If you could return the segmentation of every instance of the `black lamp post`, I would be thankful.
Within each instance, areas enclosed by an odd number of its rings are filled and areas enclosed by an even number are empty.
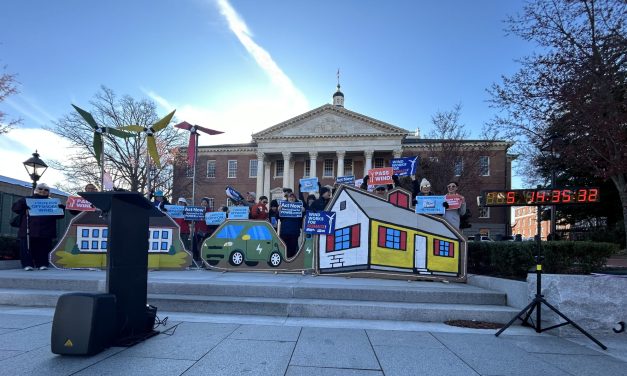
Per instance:
[[[37,182],[41,177],[48,167],[44,161],[39,158],[39,153],[38,155],[37,151],[31,155],[33,156],[24,162],[23,161],[24,166],[32,181],[32,187],[33,191],[36,188]]]

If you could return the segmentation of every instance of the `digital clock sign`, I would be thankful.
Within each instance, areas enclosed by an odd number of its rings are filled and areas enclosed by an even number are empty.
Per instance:
[[[532,189],[510,190],[490,190],[482,191],[483,206],[489,207],[492,206],[530,206],[553,205],[581,204],[592,203],[596,203],[600,201],[600,192],[598,188],[558,188],[554,189]]]

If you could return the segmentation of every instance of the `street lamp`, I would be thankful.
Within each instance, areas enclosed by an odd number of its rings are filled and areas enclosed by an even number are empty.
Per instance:
[[[32,185],[33,191],[36,187],[37,182],[44,173],[48,167],[44,161],[39,158],[39,153],[38,155],[37,151],[31,155],[33,156],[27,160],[23,163],[28,174],[33,182]]]

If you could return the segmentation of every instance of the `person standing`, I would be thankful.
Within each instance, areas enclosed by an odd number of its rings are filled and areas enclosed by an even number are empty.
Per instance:
[[[258,203],[251,207],[250,212],[250,219],[257,220],[268,220],[269,216],[268,207],[267,208],[268,202],[268,198],[265,196],[261,196]]]
[[[194,226],[195,231],[194,238],[194,248],[192,252],[194,260],[200,261],[200,250],[202,246],[203,241],[213,233],[213,231],[210,232],[209,226],[206,223],[204,217],[203,220],[194,222]],[[209,198],[203,197],[200,202],[200,206],[204,207],[205,213],[211,212],[211,208],[209,206]],[[212,230],[216,230],[213,227]]]
[[[21,220],[18,235],[20,246],[20,254],[21,264],[24,269],[28,271],[37,268],[41,270],[47,269],[49,265],[48,253],[53,249],[53,241],[56,237],[56,221],[64,217],[64,214],[47,216],[30,216],[29,209],[26,198],[21,198],[13,204],[12,211],[21,216]],[[44,183],[38,183],[30,199],[49,200],[50,187]],[[63,208],[62,204],[58,205]]]
[[[320,195],[318,199],[313,202],[310,206],[310,210],[314,212],[318,212],[323,211],[330,200],[331,196],[331,191],[329,188],[325,187],[321,187],[319,190]]]
[[[190,243],[190,227],[188,222],[183,218],[173,218],[174,221],[179,225],[180,229],[180,235],[182,239],[186,249],[191,250]],[[187,206],[187,202],[185,198],[181,197],[177,201],[177,206]]]
[[[280,237],[285,243],[287,248],[286,251],[286,257],[290,258],[294,256],[298,250],[298,241],[301,231],[303,217],[284,217],[280,216]],[[296,203],[296,195],[292,192],[288,194],[288,202],[292,203]],[[282,207],[279,205],[279,214]]]
[[[466,205],[464,196],[457,193],[458,189],[458,183],[454,181],[450,181],[447,186],[448,192],[446,196],[446,203],[448,204],[445,211],[444,218],[446,220],[453,226],[459,230],[461,218],[466,212]]]

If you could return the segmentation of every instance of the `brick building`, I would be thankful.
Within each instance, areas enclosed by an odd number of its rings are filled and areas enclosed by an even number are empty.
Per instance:
[[[512,235],[521,234],[523,239],[533,239],[537,233],[537,214],[538,206],[525,206],[523,207],[514,207],[514,215],[512,221]],[[550,232],[550,221],[545,220],[541,222],[541,238],[545,240]]]
[[[198,148],[196,179],[196,202],[201,197],[209,197],[215,208],[228,203],[224,188],[230,185],[242,193],[253,191],[273,199],[282,196],[282,187],[288,187],[297,190],[299,178],[317,176],[322,185],[333,185],[337,176],[354,175],[357,180],[363,178],[369,169],[390,166],[390,161],[394,158],[417,155],[421,158],[429,158],[434,146],[448,141],[423,139],[404,129],[344,108],[344,95],[338,89],[333,96],[333,104],[327,104],[253,134],[251,143],[204,146]],[[472,215],[471,220],[472,227],[463,231],[468,235],[480,232],[492,235],[510,233],[510,212],[503,208],[477,208],[476,198],[481,189],[505,189],[511,186],[511,156],[507,153],[510,143],[502,141],[469,140],[460,142],[467,144],[482,145],[487,154],[473,157],[481,159],[481,171],[472,184],[464,185],[464,181],[460,178],[461,193],[465,196]],[[191,169],[180,166],[174,169],[173,197],[191,197]],[[436,193],[443,193],[446,187],[433,187]],[[415,178],[421,179],[420,170]]]

